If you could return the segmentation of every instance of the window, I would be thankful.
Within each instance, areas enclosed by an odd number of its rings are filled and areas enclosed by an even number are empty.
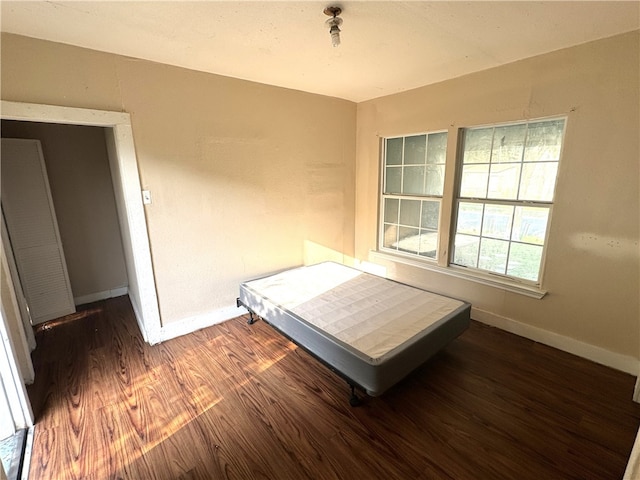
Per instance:
[[[564,128],[564,119],[493,127],[467,129],[463,131],[462,166],[457,204],[457,216],[452,263],[484,271],[539,283],[545,240],[553,199]]]
[[[435,258],[438,245],[438,229],[441,201],[443,192],[447,139],[447,132],[441,132],[385,139],[384,176],[382,199],[382,248],[421,257]]]
[[[460,129],[460,145],[450,165],[457,180],[453,192],[443,192],[446,161],[447,132],[443,132],[386,139],[384,143],[380,249],[416,258],[441,259],[440,267],[456,266],[473,275],[501,276],[504,282],[517,282],[536,286],[540,284],[545,246],[553,202],[565,124],[565,119],[549,119],[512,124]],[[451,232],[439,232],[440,218],[443,202],[451,208]],[[439,255],[438,237],[444,246],[451,245],[449,257]]]

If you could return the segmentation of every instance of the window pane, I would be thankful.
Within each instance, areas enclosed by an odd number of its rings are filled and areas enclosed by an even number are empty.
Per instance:
[[[410,166],[408,167],[403,167],[404,176],[403,187],[403,194],[424,194],[425,166]]]
[[[464,266],[472,267],[476,267],[479,247],[479,237],[463,235],[457,234],[455,238],[454,257],[453,263]]]
[[[487,163],[490,161],[493,135],[493,127],[488,128],[465,130],[464,147],[464,155],[463,162],[464,164],[473,163]]]
[[[519,177],[522,164],[492,164],[490,172],[489,181],[488,198],[499,199],[517,199]]]
[[[427,154],[427,163],[432,164],[444,164],[446,161],[447,133],[443,131],[442,133],[430,134],[428,135]]]
[[[491,237],[500,239],[509,240],[511,236],[511,229],[514,207],[507,205],[485,205],[484,218],[482,229],[482,236]]]
[[[383,246],[389,248],[396,248],[397,240],[397,231],[398,227],[395,225],[384,224],[383,242]]]
[[[386,198],[384,201],[384,223],[398,223],[399,203],[399,199]]]
[[[418,229],[411,228],[405,227],[399,227],[398,251],[400,250],[411,253],[418,253],[420,237]]]
[[[418,135],[418,136],[405,137],[404,154],[404,164],[425,164],[426,160],[426,135]]]
[[[512,241],[531,243],[539,245],[544,245],[548,221],[549,209],[541,207],[515,207],[514,222],[512,237]]]
[[[525,123],[520,125],[514,125],[495,128],[491,162],[493,163],[508,162],[522,162],[525,139],[525,135],[527,128]]]
[[[487,194],[487,188],[489,172],[489,164],[484,165],[464,165],[463,168],[461,185],[460,190],[460,196],[470,198],[486,198]]]
[[[437,243],[438,237],[437,231],[431,230],[426,230],[424,229],[420,231],[420,247],[419,254],[431,258],[436,258]]]
[[[426,191],[425,193],[429,195],[442,196],[443,192],[444,181],[445,165],[427,165]]]
[[[528,163],[524,164],[522,174],[520,190],[518,197],[520,200],[541,201],[553,201],[553,196],[558,166],[558,162],[547,162],[543,163]]]
[[[507,273],[509,275],[534,281],[538,280],[539,273],[542,255],[542,246],[530,245],[526,244],[512,243],[508,262]]]
[[[436,201],[422,201],[421,228],[425,228],[437,230],[439,221],[439,215],[440,203]]]
[[[395,138],[386,140],[386,165],[402,165],[402,158],[403,138]]]
[[[457,233],[469,234],[476,235],[480,235],[483,211],[483,205],[481,204],[460,202],[458,207],[457,228]]]
[[[420,206],[421,202],[418,200],[410,200],[402,199],[400,202],[400,224],[415,227],[419,227],[420,223]]]
[[[564,126],[564,120],[555,120],[529,124],[524,159],[525,162],[534,161],[552,161],[559,160],[562,142],[562,137]]]
[[[504,274],[506,270],[507,259],[509,248],[509,241],[482,238],[478,263],[478,268],[498,273]]]
[[[402,171],[402,167],[387,167],[385,174],[385,186],[384,193],[395,193],[397,194],[401,193]]]

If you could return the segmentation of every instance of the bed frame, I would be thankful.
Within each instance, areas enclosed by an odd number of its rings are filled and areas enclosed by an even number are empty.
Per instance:
[[[237,305],[249,310],[249,324],[253,324],[258,316],[282,334],[346,380],[351,389],[350,405],[355,406],[361,401],[355,392],[356,388],[371,396],[379,396],[407,375],[458,336],[469,326],[471,304],[426,291],[331,262],[297,268],[241,284]]]

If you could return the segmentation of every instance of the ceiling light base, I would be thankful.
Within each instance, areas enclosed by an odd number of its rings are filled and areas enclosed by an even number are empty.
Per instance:
[[[331,7],[326,7],[323,11],[325,15],[335,17],[341,14],[342,11],[340,7],[334,6],[329,6]]]

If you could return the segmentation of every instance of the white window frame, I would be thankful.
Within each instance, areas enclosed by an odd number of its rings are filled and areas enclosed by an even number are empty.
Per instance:
[[[456,127],[448,129],[447,159],[445,170],[445,186],[441,200],[438,227],[439,238],[435,262],[433,259],[390,249],[382,248],[384,228],[384,196],[386,139],[420,135],[411,133],[382,137],[380,144],[380,177],[378,193],[378,227],[377,250],[371,252],[371,260],[390,261],[400,263],[502,289],[508,291],[539,299],[543,298],[547,292],[543,287],[544,275],[550,233],[553,220],[553,212],[560,170],[556,174],[553,200],[549,202],[538,202],[549,206],[549,214],[543,247],[539,277],[538,282],[453,264],[452,262],[457,220],[458,202],[466,200],[459,197],[462,173],[463,151],[463,132],[467,129],[497,127],[557,120],[565,120],[559,160],[559,166],[563,159],[568,122],[568,118],[565,114],[545,117]],[[481,202],[492,203],[486,199],[477,199]],[[445,130],[434,130],[427,133],[437,133]]]
[[[447,133],[447,151],[448,153],[450,131],[444,129],[412,133],[381,138],[381,170],[378,201],[379,212],[377,249],[381,252],[386,252],[392,255],[402,257],[432,264],[437,264],[440,253],[440,247],[442,240],[442,235],[441,231],[442,225],[443,196],[446,183],[447,162],[445,162],[443,186],[443,195],[419,194],[407,194],[403,193],[393,194],[389,194],[385,193],[386,177],[386,148],[388,140],[402,138],[404,147],[404,139],[416,136],[424,135],[428,136],[443,133]],[[422,201],[427,200],[439,203],[439,215],[436,233],[437,237],[435,258],[389,248],[384,246],[384,236],[385,198],[392,198]],[[403,168],[405,162],[402,162],[397,168]],[[425,183],[427,180],[427,174],[425,171]],[[404,181],[404,173],[401,180]],[[404,157],[404,148],[403,149],[403,159]]]

